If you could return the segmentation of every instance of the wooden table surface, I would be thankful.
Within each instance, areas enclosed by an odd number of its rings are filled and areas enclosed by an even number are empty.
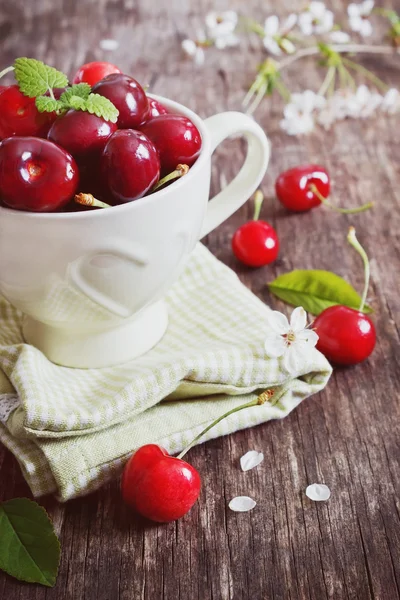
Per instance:
[[[268,304],[287,313],[291,310],[270,295],[265,283],[294,268],[318,268],[336,271],[362,289],[363,275],[359,258],[345,242],[348,226],[353,223],[371,258],[372,278],[369,299],[374,308],[378,339],[373,357],[356,368],[336,370],[325,392],[309,399],[283,421],[276,421],[202,445],[190,451],[190,461],[202,473],[204,484],[200,500],[186,519],[160,527],[139,522],[121,505],[117,481],[87,497],[61,505],[51,498],[42,499],[62,539],[62,557],[58,581],[54,589],[22,584],[0,573],[0,599],[149,600],[238,600],[359,599],[394,600],[400,597],[400,527],[399,369],[400,173],[399,120],[395,117],[341,122],[329,133],[320,130],[304,138],[290,138],[278,129],[283,106],[277,98],[265,100],[255,115],[272,141],[272,160],[262,187],[267,198],[261,215],[277,228],[281,243],[280,259],[272,266],[253,271],[240,266],[231,255],[230,242],[234,230],[250,216],[252,208],[248,204],[209,236],[206,244],[223,261],[237,271],[241,279]],[[204,68],[199,70],[181,56],[180,40],[194,34],[210,8],[227,8],[227,4],[205,0],[36,0],[0,0],[0,69],[10,64],[16,56],[36,56],[71,74],[82,62],[107,58],[150,87],[151,91],[178,100],[204,116],[230,109],[237,109],[252,78],[253,69],[263,55],[258,41],[246,37],[240,48],[225,52],[209,50]],[[324,164],[332,174],[334,202],[351,206],[374,200],[375,210],[352,217],[321,209],[302,215],[287,214],[274,198],[273,184],[280,170],[311,161]],[[0,447],[0,499],[30,495],[14,457]],[[233,140],[216,152],[213,168],[213,187],[216,191],[222,178],[230,179],[243,161],[244,147]],[[242,9],[261,21],[274,11],[284,15],[303,2],[231,1],[228,8]],[[291,89],[317,88],[322,74],[306,59],[287,72]],[[390,84],[400,86],[400,58],[368,58],[363,64],[376,70]],[[263,465],[247,474],[245,490],[238,474],[238,458],[249,449],[261,449],[266,456]],[[243,492],[259,500],[256,510],[239,515],[226,509],[229,499]],[[313,503],[304,496],[305,487],[312,482],[326,482],[333,492],[329,503]],[[99,40],[112,37],[121,43],[113,54],[99,49]],[[334,0],[330,7],[343,17],[346,3]]]

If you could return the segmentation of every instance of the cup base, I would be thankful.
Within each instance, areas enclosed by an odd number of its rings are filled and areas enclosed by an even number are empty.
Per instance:
[[[164,335],[168,326],[168,313],[166,305],[163,301],[158,301],[141,312],[136,318],[116,327],[98,332],[82,332],[63,329],[51,326],[37,321],[29,317],[25,318],[23,326],[23,335],[26,342],[36,347],[51,361],[62,366],[76,368],[100,368],[109,367],[129,361],[146,353],[158,343]]]

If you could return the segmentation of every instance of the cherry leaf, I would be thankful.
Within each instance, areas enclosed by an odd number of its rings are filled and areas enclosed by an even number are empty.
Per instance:
[[[319,484],[315,483],[310,485],[306,489],[306,493],[307,497],[314,501],[325,501],[330,498],[331,492],[328,486],[324,484]]]
[[[328,271],[320,270],[294,270],[294,271],[281,275],[268,285],[269,290],[275,295],[289,304],[296,306],[301,306],[308,312],[314,315],[319,315],[322,311],[331,306],[338,305],[343,305],[358,310],[361,302],[361,298],[354,288],[345,280],[339,276]],[[371,313],[372,309],[366,305],[363,312],[366,313]]]
[[[0,568],[10,575],[22,581],[37,583],[50,587],[55,586],[60,557],[60,545],[52,524],[45,510],[36,503],[26,498],[17,498],[0,504]]]
[[[259,465],[263,461],[264,457],[263,453],[256,451],[249,451],[240,458],[240,464],[242,471],[247,471],[252,469]]]
[[[232,511],[237,512],[247,512],[251,510],[256,506],[256,502],[248,496],[239,496],[232,499],[229,503],[229,507]]]

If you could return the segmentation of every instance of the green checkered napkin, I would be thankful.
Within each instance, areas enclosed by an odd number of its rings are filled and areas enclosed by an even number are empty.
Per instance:
[[[167,297],[170,319],[168,331],[160,343],[143,357],[112,368],[82,370],[60,367],[49,362],[41,352],[23,342],[21,331],[21,314],[3,299],[0,300],[0,439],[16,457],[33,494],[37,496],[54,492],[63,501],[94,490],[119,473],[130,454],[141,445],[151,442],[159,443],[172,453],[178,452],[213,419],[231,408],[255,398],[260,391],[273,387],[275,392],[270,404],[249,408],[232,415],[210,431],[204,440],[219,436],[275,418],[284,417],[306,397],[321,390],[330,378],[331,366],[314,348],[295,377],[284,370],[280,360],[265,357],[264,342],[268,329],[266,315],[270,309],[241,284],[236,275],[199,243],[180,279],[171,289]]]

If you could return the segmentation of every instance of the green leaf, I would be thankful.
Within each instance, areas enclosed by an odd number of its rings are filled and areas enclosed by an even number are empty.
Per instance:
[[[12,576],[22,581],[37,583],[51,587],[55,586],[60,557],[60,545],[52,524],[45,510],[36,503],[25,498],[17,498],[0,504],[0,568]]]
[[[37,108],[39,112],[53,112],[60,108],[60,102],[47,96],[38,96],[35,101],[36,108]]]
[[[108,121],[116,123],[119,113],[118,109],[113,105],[111,101],[107,98],[98,94],[91,93],[88,98],[86,102],[86,110],[92,114],[94,114],[99,117],[101,117]]]
[[[72,97],[77,97],[82,98],[86,100],[90,96],[91,89],[90,85],[86,83],[80,83],[67,88],[60,97],[61,102],[67,105],[69,104]]]
[[[77,96],[73,95],[69,98],[68,107],[68,108],[72,108],[76,110],[80,110],[85,111],[86,109],[86,101],[84,98]]]
[[[16,59],[14,64],[15,72],[15,77],[18,83],[20,91],[25,95],[29,97],[34,97],[43,95],[50,89],[58,87],[66,87],[68,84],[68,79],[66,75],[52,67],[46,65],[42,62],[38,60],[30,58],[23,57]]]
[[[339,276],[328,271],[320,270],[295,270],[286,274],[277,277],[272,283],[268,284],[269,290],[278,297],[288,303],[295,306],[301,306],[308,312],[314,315],[318,315],[325,309],[331,306],[341,304],[352,308],[358,310],[361,302],[361,298],[354,288],[345,280]],[[365,306],[363,312],[368,313],[372,312],[371,307]]]

